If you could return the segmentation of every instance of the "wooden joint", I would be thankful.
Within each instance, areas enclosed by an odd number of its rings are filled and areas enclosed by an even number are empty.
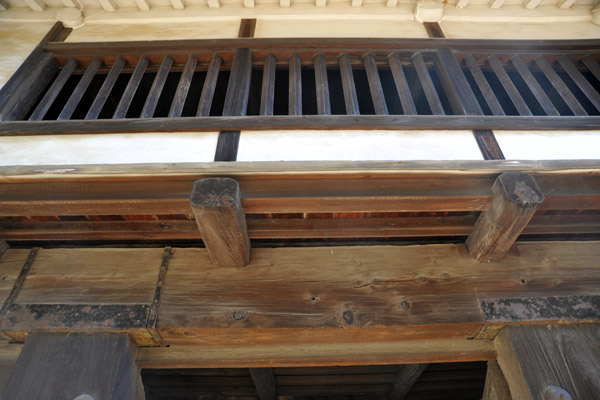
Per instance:
[[[206,178],[195,182],[190,201],[198,227],[213,264],[242,267],[249,264],[250,250],[250,243],[247,231],[246,219],[241,206],[241,194],[238,182],[230,178]]]
[[[534,178],[530,175],[523,173],[508,172],[502,174],[497,178],[492,187],[492,199],[488,210],[481,213],[472,232],[467,239],[466,244],[469,251],[478,261],[483,262],[499,261],[504,257],[544,200],[544,195]]]

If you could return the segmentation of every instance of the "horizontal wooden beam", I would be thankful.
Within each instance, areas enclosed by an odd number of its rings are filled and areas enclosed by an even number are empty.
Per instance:
[[[424,129],[449,131],[458,130],[510,129],[517,130],[594,130],[600,128],[600,117],[594,116],[470,116],[448,115],[339,115],[333,116],[313,115],[311,116],[252,116],[230,117],[192,117],[170,118],[133,118],[122,120],[111,119],[101,120],[38,121],[16,121],[0,122],[0,136],[58,135],[127,133],[144,132],[195,132],[234,131],[289,130],[416,130]]]
[[[247,219],[249,238],[253,239],[368,238],[466,236],[470,234],[477,218],[473,215],[464,216],[427,217],[353,218],[309,219]],[[0,229],[5,240],[18,241],[95,241],[143,240],[148,241],[175,240],[200,240],[202,237],[195,222],[190,220],[156,220],[102,221],[0,221]],[[600,214],[542,215],[534,216],[522,233],[528,235],[587,234],[600,233]]]

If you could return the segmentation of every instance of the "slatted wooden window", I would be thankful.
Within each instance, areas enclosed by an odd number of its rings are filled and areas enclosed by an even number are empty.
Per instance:
[[[531,118],[520,124],[517,117],[592,117],[600,115],[600,41],[526,42],[435,40],[293,40],[237,39],[239,40],[100,44],[94,43],[50,43],[46,49],[60,69],[48,80],[45,88],[28,110],[0,115],[3,120],[71,120],[257,116],[330,116],[329,127],[348,125],[348,120],[336,119],[340,116],[434,116],[439,118],[427,120],[430,125],[445,125],[446,116],[465,115],[469,116],[516,117],[502,120],[506,126],[556,127],[556,118]],[[595,118],[562,122],[561,128],[598,125]],[[296,120],[295,124],[319,126],[309,119]],[[477,119],[465,120],[465,128],[475,128]],[[455,120],[449,127],[462,127]],[[398,124],[398,118],[388,124]]]

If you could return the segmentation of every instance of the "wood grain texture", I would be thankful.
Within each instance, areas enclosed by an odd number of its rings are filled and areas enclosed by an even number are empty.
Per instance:
[[[367,54],[364,58],[364,66],[367,76],[373,106],[377,115],[387,115],[389,114],[379,74],[373,54]]]
[[[558,64],[560,65],[573,81],[589,100],[598,111],[600,111],[600,95],[598,92],[598,88],[594,88],[591,83],[587,80],[569,58],[562,56],[557,59]]]
[[[126,334],[69,334],[35,333],[28,338],[18,358],[12,374],[2,397],[18,400],[23,399],[74,399],[78,396],[86,394],[96,399],[125,399],[140,400],[144,399],[144,391],[139,370],[135,363],[137,346]]]
[[[587,111],[583,107],[577,98],[556,72],[548,61],[544,57],[540,55],[533,60],[537,66],[543,73],[573,113],[574,115],[583,116],[588,115]]]
[[[42,98],[30,117],[29,118],[30,121],[37,120],[42,120],[48,110],[62,89],[74,70],[77,66],[78,62],[72,58],[70,58],[66,65],[61,70],[58,75]]]
[[[20,274],[23,267],[30,253],[30,249],[9,249],[4,252],[4,255],[0,257],[0,271],[1,275],[0,280],[0,301],[3,305],[7,303],[8,298],[13,288],[15,282]]]
[[[213,264],[217,264],[224,267],[231,266],[243,267],[248,265],[250,256],[250,242],[248,236],[245,216],[242,210],[239,182],[229,178],[207,178],[195,182],[190,201],[198,227]]]
[[[550,386],[557,386],[565,390],[575,399],[588,399],[592,400],[600,398],[600,324],[586,324],[570,326],[513,326],[504,328],[494,341],[498,352],[498,362],[508,383],[513,400],[529,399],[540,400],[545,399],[545,391]]]
[[[273,116],[274,102],[275,78],[276,70],[276,58],[272,54],[268,54],[265,58],[264,62],[261,93],[260,114],[261,115]]]
[[[487,61],[489,66],[490,66],[515,107],[519,115],[524,116],[531,116],[532,114],[530,109],[506,71],[498,57],[494,55],[488,57]]]
[[[297,116],[302,115],[302,76],[301,72],[302,68],[300,56],[296,53],[295,53],[289,57],[289,65],[288,110],[288,115],[293,116]]]
[[[142,111],[141,118],[152,118],[157,105],[165,83],[172,65],[173,63],[173,58],[166,54],[163,60],[156,75],[143,108]]]
[[[410,90],[402,64],[397,53],[393,53],[387,58],[393,75],[394,81],[397,91],[402,107],[403,113],[407,115],[416,115],[417,113],[413,98]]]
[[[546,93],[540,85],[527,66],[521,57],[517,55],[511,58],[512,63],[529,89],[533,94],[543,109],[546,115],[553,115],[558,116],[560,114]]]
[[[474,229],[467,239],[466,244],[471,254],[480,262],[487,262],[498,261],[504,257],[535,213],[540,204],[544,201],[544,195],[535,180],[531,175],[519,173],[504,173],[499,176],[492,187],[493,198],[488,209],[479,216]]]
[[[102,63],[101,59],[99,57],[95,57],[90,63],[85,72],[77,84],[63,108],[57,119],[60,120],[69,120],[72,116],[75,110],[89,86],[97,71]]]
[[[331,109],[329,93],[329,88],[326,63],[325,58],[322,53],[318,53],[313,60],[314,64],[315,80],[316,90],[317,110],[319,115],[331,115]]]
[[[423,56],[419,51],[412,56],[412,60],[417,73],[420,84],[424,92],[430,109],[433,115],[445,115],[445,112],[443,108],[438,94],[436,88],[435,88]]]
[[[125,118],[130,105],[148,65],[149,65],[150,61],[146,56],[141,56],[133,73],[131,76],[123,94],[117,106],[112,118],[116,120]]]
[[[259,400],[273,400],[277,399],[277,390],[274,377],[272,368],[249,368],[249,371],[256,389],[258,396]]]
[[[112,65],[109,73],[105,79],[88,112],[85,118],[86,120],[97,119],[103,108],[105,103],[109,96],[126,62],[124,58],[118,56]]]
[[[345,105],[347,115],[360,115],[359,105],[358,102],[355,84],[352,68],[349,56],[347,53],[342,53],[338,60],[342,83]]]
[[[403,400],[427,366],[429,364],[408,364],[402,366],[400,370],[396,374],[395,380],[394,380],[390,394],[390,400]]]
[[[482,400],[512,400],[508,386],[508,384],[497,361],[488,361],[487,366],[487,371],[484,392]]]
[[[169,118],[176,118],[181,116],[193,76],[198,60],[196,56],[190,55],[187,60],[180,78],[177,88],[169,113]]]
[[[206,117],[210,115],[211,108],[220,68],[222,62],[222,58],[218,54],[214,54],[212,57],[208,66],[206,77],[204,82],[197,112],[197,117]]]
[[[435,68],[439,77],[453,112],[458,115],[479,115],[483,114],[481,107],[470,86],[461,67],[454,54],[450,49],[438,49],[435,53]]]
[[[475,138],[485,160],[501,160],[505,158],[501,149],[492,130],[474,130],[473,135],[474,133]]]
[[[488,81],[474,57],[470,54],[464,56],[463,60],[470,72],[493,115],[505,115],[504,111],[499,102],[494,91],[491,87]]]

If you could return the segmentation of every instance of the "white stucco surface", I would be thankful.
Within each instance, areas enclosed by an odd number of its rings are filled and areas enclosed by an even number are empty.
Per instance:
[[[0,87],[2,87],[52,27],[54,23],[50,22],[25,23],[21,22],[8,22],[0,20]]]
[[[126,134],[43,136],[4,137],[0,138],[0,166],[23,165],[64,165],[87,164],[156,163],[183,162],[213,162],[219,132],[192,133],[182,133],[168,132],[166,133]]]
[[[238,36],[241,18],[230,18],[226,19],[204,20],[199,22],[163,23],[141,23],[137,22],[128,24],[100,23],[88,23],[84,26],[75,30],[67,37],[66,42],[90,42],[123,41],[164,40],[206,39],[227,38],[234,38]]]
[[[585,39],[600,38],[600,26],[596,25],[590,21],[564,22],[555,22],[537,23],[529,22],[525,23],[489,22],[483,22],[479,23],[475,22],[453,21],[442,21],[441,26],[447,38],[486,39]]]
[[[495,129],[494,133],[506,159],[521,160],[542,160],[565,159],[600,159],[600,131],[560,131],[546,132],[524,131],[496,131]]]
[[[241,135],[237,161],[303,161],[374,160],[481,160],[482,156],[471,131],[434,132],[419,131],[277,131],[261,132],[243,131]]]
[[[363,37],[381,38],[385,37],[400,38],[427,38],[428,36],[422,24],[411,20],[401,20],[394,18],[370,17],[372,18],[299,18],[257,19],[255,37],[266,38],[289,37]]]

